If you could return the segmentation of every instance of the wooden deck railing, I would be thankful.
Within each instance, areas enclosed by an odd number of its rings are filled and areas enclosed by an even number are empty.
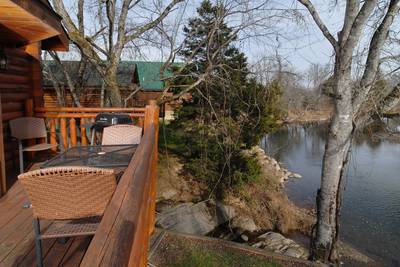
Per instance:
[[[90,124],[99,113],[108,112],[113,112],[128,113],[134,120],[137,125],[142,126],[145,114],[145,108],[86,108],[64,107],[48,108],[40,107],[35,109],[35,116],[45,118],[47,122],[50,134],[49,135],[49,142],[52,144],[60,144],[61,142],[63,148],[73,147],[79,145],[88,145],[87,131]],[[57,135],[57,129],[59,129],[60,136]]]
[[[157,156],[158,124],[159,108],[155,105],[146,106],[144,125],[144,135],[140,144],[124,174],[121,178],[116,190],[110,203],[105,212],[99,227],[85,255],[81,265],[86,267],[101,266],[132,266],[137,267],[147,266],[147,254],[150,234],[154,231],[155,215],[156,179]]]
[[[135,266],[142,267],[147,266],[147,257],[150,234],[154,231],[155,217],[156,180],[159,110],[154,101],[144,108],[35,108],[35,116],[45,118],[48,124],[50,135],[50,144],[62,143],[64,148],[79,145],[87,145],[87,125],[101,112],[118,112],[129,113],[131,117],[136,118],[136,124],[144,127],[144,135],[129,165],[120,180],[116,190],[105,212],[99,227],[80,265],[89,267],[98,266]],[[56,132],[60,133],[58,138]]]

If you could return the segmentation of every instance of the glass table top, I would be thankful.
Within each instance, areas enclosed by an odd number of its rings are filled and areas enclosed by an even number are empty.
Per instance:
[[[94,146],[82,146],[70,148],[64,152],[43,163],[40,168],[56,167],[65,166],[81,166],[100,167],[107,168],[120,167],[124,167],[128,166],[131,159],[137,149],[138,145],[98,145]]]

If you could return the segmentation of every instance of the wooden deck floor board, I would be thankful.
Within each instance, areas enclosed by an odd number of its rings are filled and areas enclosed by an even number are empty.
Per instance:
[[[12,266],[31,267],[36,266],[36,260],[33,229],[32,224],[32,210],[23,208],[23,206],[28,200],[21,184],[17,181],[5,196],[0,199],[0,267],[7,267]],[[79,265],[90,243],[91,237],[77,237],[75,238],[70,238],[66,244],[57,243],[55,239],[46,239],[42,241],[42,252],[44,259],[45,266],[69,266],[74,267]],[[49,226],[50,222],[43,221],[41,226],[42,230]]]
[[[32,234],[32,225],[31,220],[28,219],[20,225],[13,230],[7,237],[7,238],[0,243],[0,262],[2,262],[17,246],[27,235]]]
[[[54,267],[59,266],[67,252],[74,240],[74,238],[69,238],[65,244],[63,244],[59,242],[55,242],[51,250],[49,251],[44,260],[44,266],[49,267]]]
[[[16,216],[9,220],[4,226],[0,228],[0,243],[7,239],[8,235],[9,235],[14,232],[12,231],[19,228],[22,224],[27,223],[27,221],[31,221],[32,216],[32,212],[29,210],[21,210],[16,215]]]
[[[17,267],[15,266],[22,267],[36,267],[36,257],[33,239],[32,242],[32,247],[25,256],[20,258],[16,260],[7,266]],[[43,257],[46,257],[48,253],[56,242],[56,239],[47,239],[42,241],[42,251]]]
[[[34,236],[32,226],[31,229],[23,239],[16,245],[15,249],[13,249],[1,263],[5,263],[3,265],[10,266],[17,262],[22,261],[22,260],[30,251],[34,249]],[[50,222],[46,222],[42,223],[42,229],[46,229],[50,224]],[[29,218],[29,220],[32,225],[32,218]],[[42,255],[46,255],[45,253]]]
[[[92,238],[93,237],[77,237],[72,244],[64,257],[62,261],[61,266],[66,267],[72,267],[79,266],[88,247]]]
[[[28,200],[26,196],[22,195],[15,198],[19,201],[11,202],[11,201],[8,203],[2,206],[0,206],[0,211],[2,211],[2,216],[0,216],[0,229],[9,223],[16,216],[21,212],[23,208],[22,208],[25,203],[28,203]]]

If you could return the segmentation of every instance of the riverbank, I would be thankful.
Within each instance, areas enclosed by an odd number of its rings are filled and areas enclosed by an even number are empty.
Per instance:
[[[173,155],[160,155],[158,187],[158,226],[180,232],[217,237],[221,239],[242,243],[285,255],[294,256],[298,258],[307,259],[308,255],[307,245],[299,243],[284,237],[300,232],[303,236],[310,236],[312,226],[315,221],[315,211],[311,209],[300,208],[290,201],[284,189],[284,183],[289,179],[301,179],[300,176],[284,168],[274,159],[266,155],[262,149],[257,146],[246,152],[256,156],[263,170],[263,179],[229,191],[220,204],[209,200],[206,191],[207,187],[199,181],[182,173],[182,165],[179,159]],[[354,250],[345,249],[340,253],[348,258],[355,258],[362,259],[363,263],[370,262],[368,258]]]
[[[289,109],[286,117],[283,121],[284,124],[300,124],[304,123],[323,122],[327,122],[331,119],[333,112],[333,106],[331,105],[327,105],[316,110],[312,109],[305,109],[301,110],[297,109]]]

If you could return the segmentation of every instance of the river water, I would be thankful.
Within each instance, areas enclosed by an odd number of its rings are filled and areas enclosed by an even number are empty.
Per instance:
[[[341,220],[341,229],[340,238],[366,254],[379,261],[381,266],[400,266],[400,144],[388,141],[381,141],[373,140],[368,134],[357,137],[353,149],[352,158],[346,183]],[[315,207],[315,196],[320,183],[321,168],[327,130],[327,126],[315,125],[306,126],[289,126],[265,137],[262,141],[262,145],[268,154],[274,157],[288,169],[301,174],[303,178],[290,180],[285,187],[289,197],[300,206]]]

